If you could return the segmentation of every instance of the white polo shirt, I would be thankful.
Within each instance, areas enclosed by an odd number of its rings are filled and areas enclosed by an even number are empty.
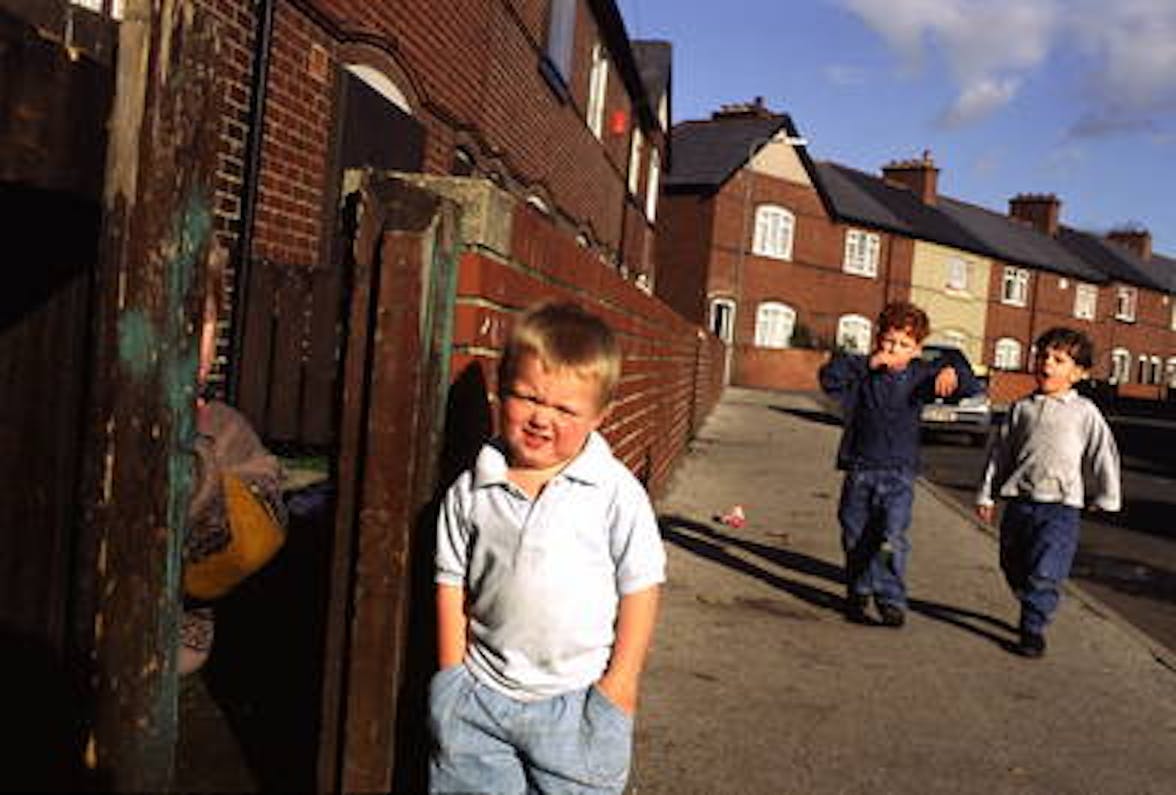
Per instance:
[[[653,509],[642,485],[613,455],[605,439],[593,431],[580,454],[553,478],[534,501],[507,479],[508,462],[497,442],[484,445],[472,470],[467,471],[448,489],[439,515],[435,582],[465,588],[469,607],[469,644],[464,663],[481,682],[519,700],[538,700],[588,686],[602,676],[611,655],[619,597],[665,581],[665,554]]]

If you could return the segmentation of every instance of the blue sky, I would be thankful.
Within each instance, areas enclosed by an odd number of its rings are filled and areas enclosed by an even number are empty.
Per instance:
[[[917,157],[927,148],[940,167],[940,193],[1002,212],[1016,193],[1055,193],[1062,201],[1062,223],[1099,233],[1123,225],[1142,225],[1152,233],[1155,251],[1176,258],[1176,0],[700,0],[617,0],[631,38],[667,39],[674,45],[673,121],[707,118],[718,106],[762,96],[770,109],[791,115],[814,158],[831,160],[875,174],[889,160]]]

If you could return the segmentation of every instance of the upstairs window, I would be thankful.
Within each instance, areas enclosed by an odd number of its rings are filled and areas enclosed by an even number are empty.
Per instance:
[[[1116,304],[1115,319],[1127,322],[1134,322],[1136,318],[1137,300],[1137,292],[1136,288],[1128,286],[1119,286],[1116,291]]]
[[[589,91],[586,115],[586,121],[593,134],[599,139],[602,137],[607,91],[607,83],[609,63],[603,45],[598,42],[593,46],[589,85]]]
[[[848,229],[845,234],[845,248],[843,270],[848,273],[869,277],[876,277],[880,250],[880,238],[878,234],[856,229]]]
[[[1074,317],[1079,319],[1094,320],[1096,315],[1098,290],[1095,285],[1079,283],[1076,288],[1074,308]]]
[[[757,307],[755,338],[756,347],[777,348],[785,348],[790,345],[795,325],[796,313],[792,308],[784,304],[776,302],[764,302]]]
[[[840,348],[850,353],[865,354],[870,352],[871,346],[872,325],[870,320],[863,315],[844,315],[838,320],[837,343]]]
[[[630,194],[636,196],[638,191],[642,153],[643,152],[644,140],[642,131],[638,128],[634,128],[632,134],[629,161],[628,186]]]
[[[1111,365],[1110,382],[1114,384],[1122,383],[1126,383],[1130,381],[1131,364],[1131,354],[1127,349],[1121,348],[1117,348],[1112,351],[1111,358]]]
[[[659,192],[660,168],[660,157],[658,149],[651,149],[645,209],[647,218],[651,224],[655,221]]]
[[[84,8],[109,17],[116,20],[123,19],[125,0],[69,0],[70,4]]]
[[[1005,267],[1003,271],[1002,290],[1001,299],[1002,303],[1018,306],[1027,306],[1029,271],[1023,269],[1011,267]]]
[[[780,259],[790,259],[792,254],[794,216],[785,208],[773,205],[764,205],[757,208],[756,212],[753,245],[753,254]]]
[[[1021,366],[1021,359],[1022,345],[1018,340],[1008,337],[997,339],[995,346],[993,367],[1004,370],[1018,370]]]
[[[565,85],[570,82],[576,15],[576,0],[551,0],[549,7],[548,32],[546,46],[546,57]]]
[[[947,267],[945,285],[948,290],[962,292],[968,290],[969,278],[969,271],[968,264],[965,260],[957,258],[953,258],[946,263]]]

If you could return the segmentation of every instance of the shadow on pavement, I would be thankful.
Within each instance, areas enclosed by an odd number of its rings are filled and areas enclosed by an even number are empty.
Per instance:
[[[826,411],[779,406],[769,406],[771,410],[792,416],[811,422],[838,427],[842,426],[842,420],[834,414]]]
[[[676,515],[667,515],[659,518],[663,536],[670,543],[739,572],[746,574],[815,606],[839,613],[845,612],[846,602],[842,595],[777,575],[729,552],[728,548],[737,547],[783,568],[826,580],[837,585],[840,593],[845,587],[843,567],[808,555],[735,537],[715,529],[712,525]],[[993,631],[1000,630],[1015,635],[1017,629],[1006,621],[967,609],[922,599],[911,599],[908,604],[911,611],[991,641],[1003,649],[1012,651],[1012,640]]]

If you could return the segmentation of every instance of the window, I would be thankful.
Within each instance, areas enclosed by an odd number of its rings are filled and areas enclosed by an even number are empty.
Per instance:
[[[589,92],[586,113],[586,120],[590,129],[599,140],[602,136],[607,92],[608,64],[608,59],[602,44],[598,42],[593,46],[589,85]]]
[[[646,215],[650,223],[654,222],[656,215],[659,194],[660,162],[659,151],[651,148],[646,200]]]
[[[717,337],[725,343],[730,344],[733,340],[735,305],[734,301],[724,298],[714,299],[711,305],[710,328]]]
[[[837,345],[844,350],[853,353],[864,354],[869,353],[871,346],[872,324],[868,318],[858,315],[845,315],[838,320]]]
[[[1163,361],[1160,356],[1151,356],[1151,384],[1160,385],[1164,382],[1163,373],[1164,366]]]
[[[638,190],[642,152],[644,143],[642,131],[638,128],[634,128],[631,140],[629,163],[628,185],[630,194],[635,196]]]
[[[1170,320],[1170,330],[1176,330],[1176,302],[1172,302],[1172,308]]]
[[[1016,370],[1021,368],[1022,344],[1014,338],[999,338],[995,344],[993,367],[1004,370]]]
[[[781,259],[791,259],[794,218],[789,211],[781,207],[772,205],[765,205],[757,208],[753,244],[753,254]]]
[[[1166,383],[1171,388],[1176,388],[1176,357],[1171,357],[1167,359],[1166,368]]]
[[[1141,384],[1147,384],[1151,383],[1150,365],[1150,361],[1149,357],[1145,355],[1141,355],[1138,359],[1137,376],[1136,381]]]
[[[1112,351],[1111,358],[1111,367],[1110,382],[1114,384],[1130,382],[1131,358],[1130,352],[1126,349],[1121,348],[1117,348]]]
[[[1098,290],[1095,285],[1079,283],[1076,288],[1074,308],[1074,317],[1080,319],[1095,320],[1096,313]]]
[[[1116,305],[1115,318],[1122,321],[1129,322],[1134,322],[1136,317],[1137,293],[1136,288],[1127,286],[1119,286],[1116,291]]]
[[[1027,304],[1029,272],[1023,269],[1010,267],[1005,267],[1003,273],[1002,296],[1002,303],[1018,306],[1023,306]]]
[[[785,348],[789,346],[795,325],[796,313],[792,308],[784,304],[775,302],[766,302],[759,305],[757,310],[755,336],[755,345],[759,347],[776,348]]]
[[[572,57],[577,5],[576,0],[551,0],[549,8],[549,20],[546,52],[547,58],[565,85],[569,82],[572,65]]]
[[[125,0],[69,0],[69,3],[95,12],[100,14],[104,14],[115,20],[121,20],[123,16]]]
[[[961,259],[955,258],[947,261],[946,289],[956,291],[967,291],[969,282],[968,275],[969,270],[967,261]]]
[[[856,229],[848,229],[845,235],[845,251],[843,268],[845,272],[870,277],[876,277],[880,248],[880,238],[878,234]]]

